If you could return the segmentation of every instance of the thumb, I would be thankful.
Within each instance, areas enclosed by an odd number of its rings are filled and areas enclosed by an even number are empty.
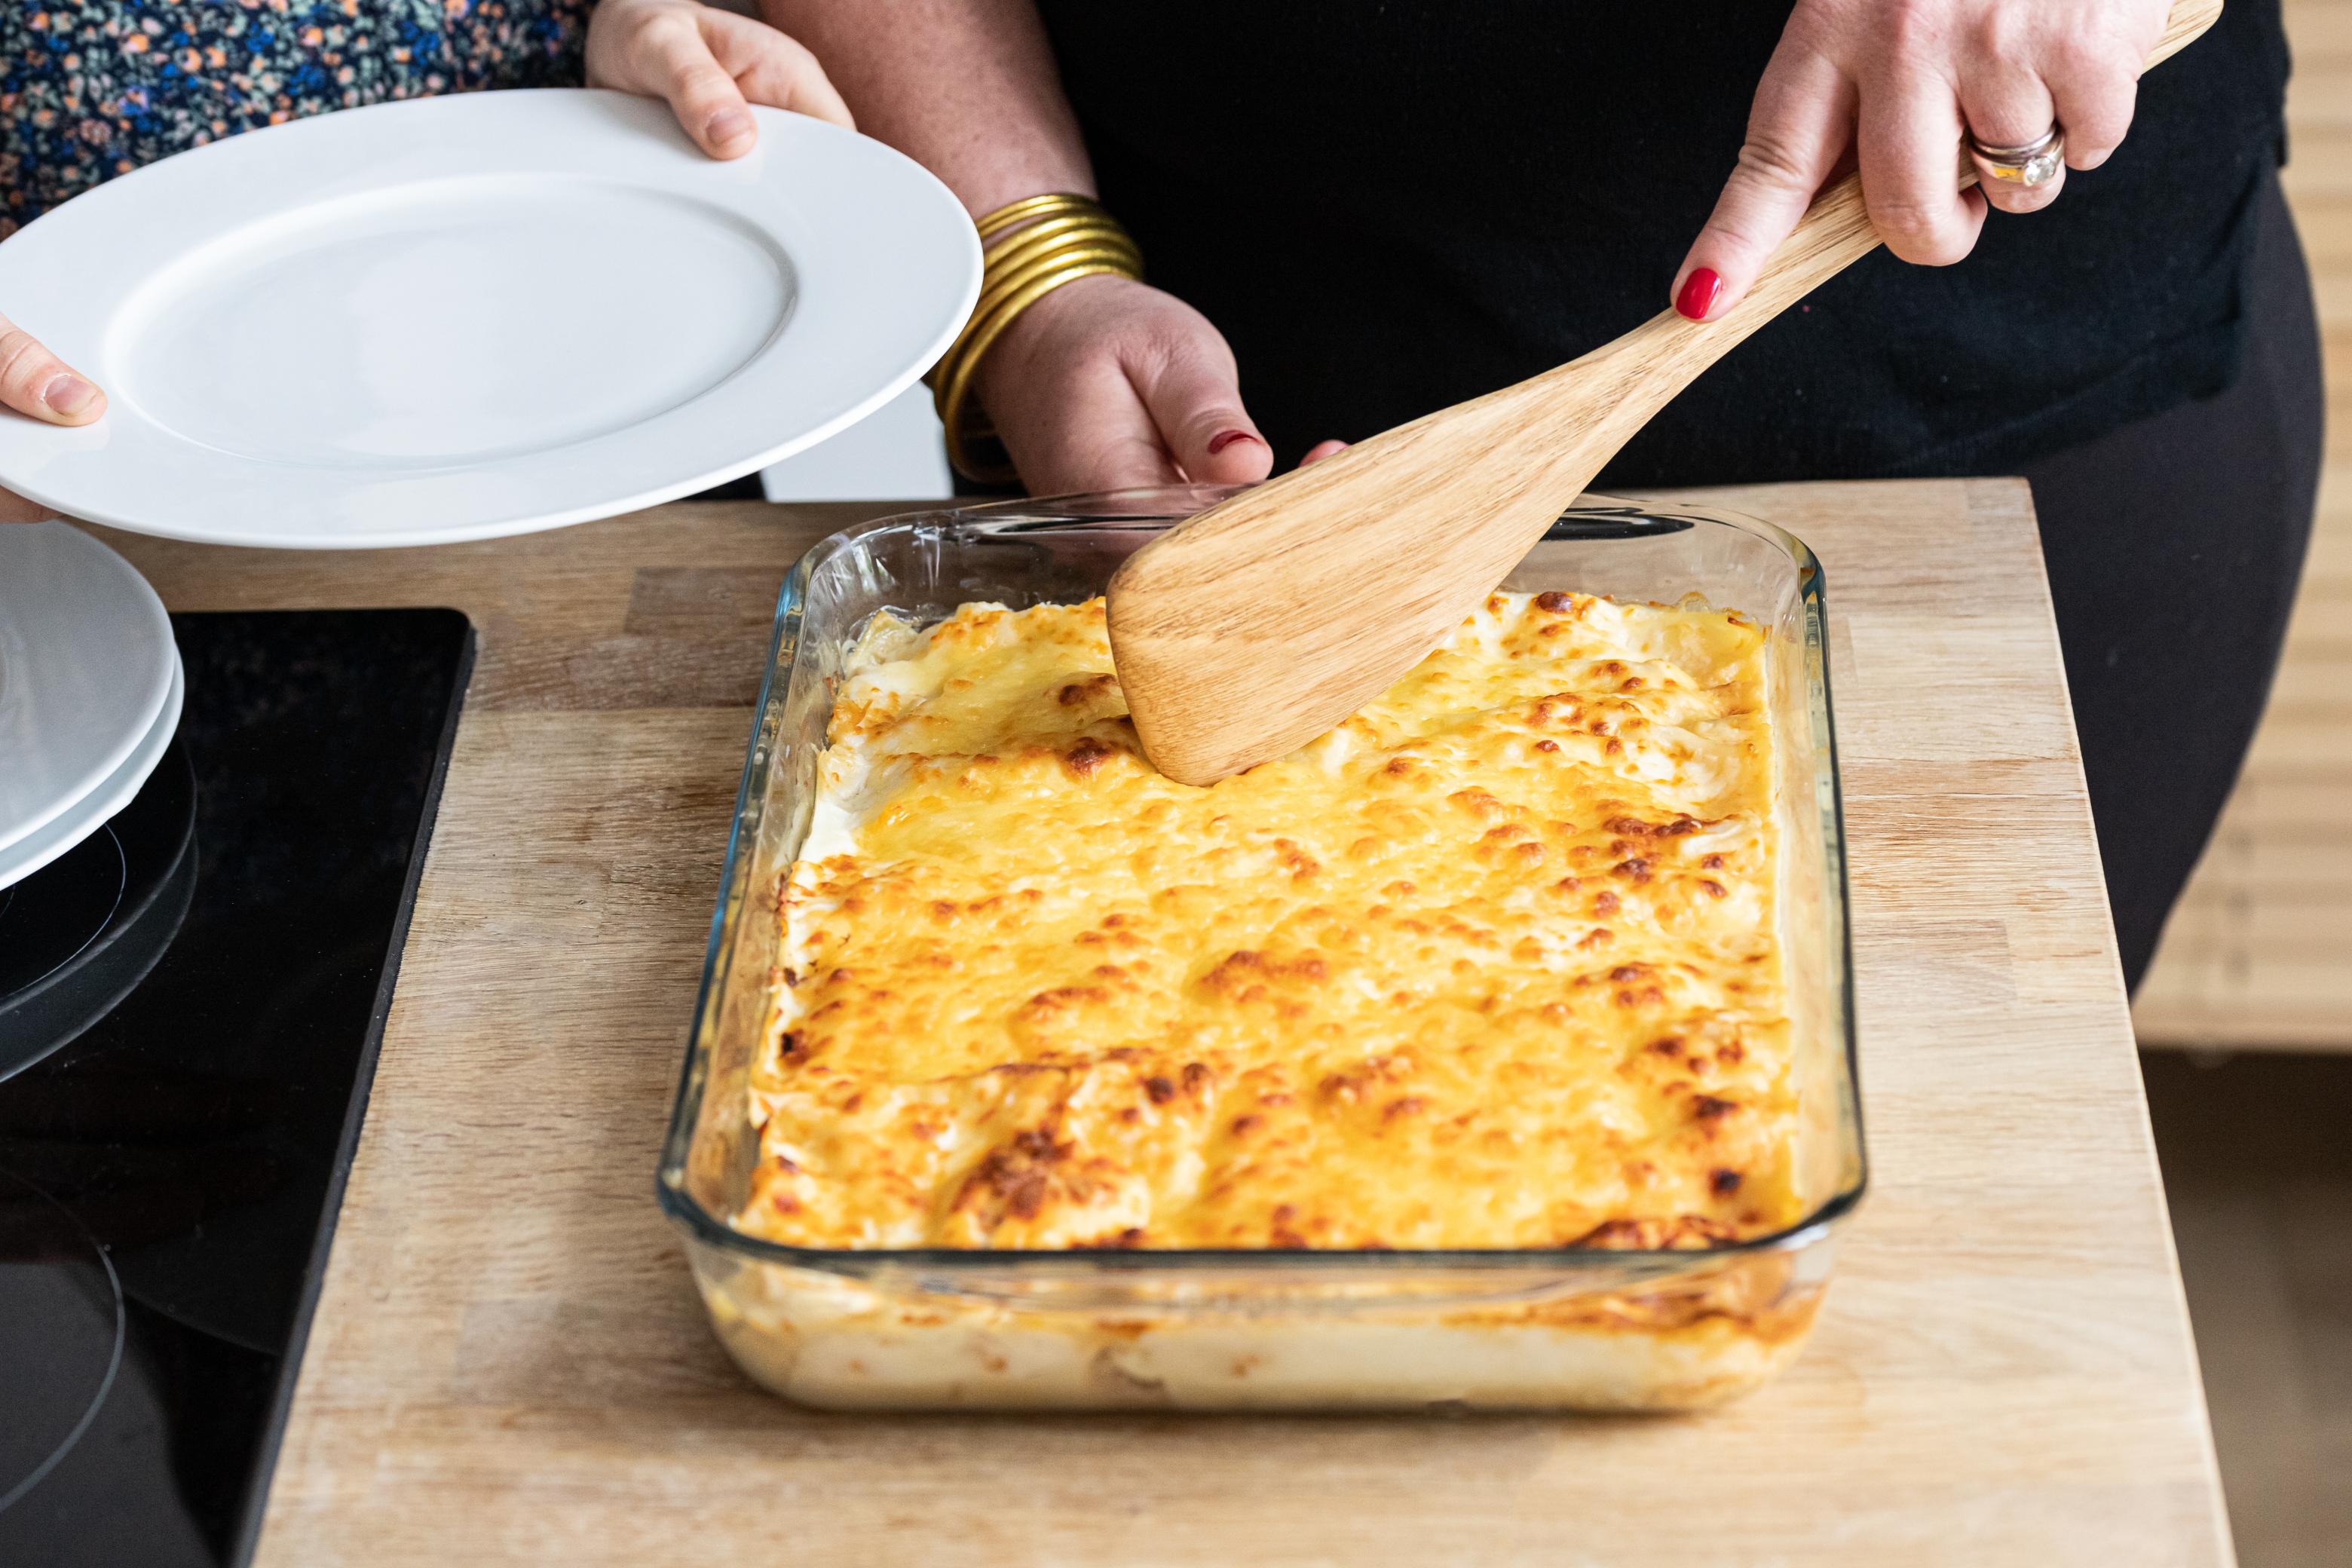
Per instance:
[[[1222,363],[1198,350],[1182,350],[1171,355],[1138,379],[1138,390],[1167,450],[1191,481],[1215,484],[1254,483],[1265,478],[1273,467],[1272,450],[1242,405],[1235,371],[1228,355]]]
[[[1791,233],[1843,154],[1853,98],[1844,78],[1827,59],[1784,39],[1759,84],[1738,162],[1707,220],[1675,276],[1670,296],[1677,311],[1694,321],[1712,320],[1739,302],[1778,246]]]
[[[811,50],[779,30],[749,17],[712,9],[700,19],[714,55],[745,98],[754,102],[799,112],[852,130],[856,129],[849,109]]]
[[[680,125],[703,151],[717,159],[733,159],[750,152],[758,140],[757,124],[734,78],[719,61],[700,25],[647,27],[647,45],[651,52],[652,89],[669,103]]]
[[[64,426],[82,426],[97,420],[106,409],[106,397],[93,384],[72,370],[26,331],[0,316],[0,405],[44,422]]]

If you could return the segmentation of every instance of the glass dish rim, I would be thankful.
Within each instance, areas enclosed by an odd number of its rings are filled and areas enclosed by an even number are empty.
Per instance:
[[[1839,930],[1835,951],[1847,1097],[1840,1120],[1852,1125],[1853,1176],[1795,1223],[1765,1236],[1696,1248],[1008,1248],[799,1247],[743,1234],[702,1206],[688,1190],[687,1169],[707,1085],[707,1039],[757,837],[754,785],[763,791],[774,752],[762,763],[760,742],[793,667],[783,652],[788,633],[796,636],[808,579],[830,554],[886,528],[914,523],[997,525],[996,531],[1175,525],[1188,513],[1116,510],[1158,497],[1200,510],[1245,488],[1186,484],[930,506],[870,519],[831,532],[803,552],[782,582],[758,698],[691,1025],[655,1184],[657,1205],[689,1240],[757,1262],[856,1277],[908,1268],[943,1273],[1050,1272],[1187,1273],[1378,1270],[1419,1273],[1466,1268],[1518,1272],[1613,1270],[1637,1276],[1692,1270],[1759,1254],[1805,1249],[1827,1236],[1856,1208],[1869,1187],[1869,1152],[1860,1093],[1859,1032],[1854,1005],[1850,877],[1828,642],[1826,573],[1804,541],[1764,519],[1708,504],[1586,493],[1564,509],[1541,541],[1641,536],[1712,523],[1751,533],[1781,549],[1796,564],[1822,709],[1821,752],[1828,768],[1827,828]]]

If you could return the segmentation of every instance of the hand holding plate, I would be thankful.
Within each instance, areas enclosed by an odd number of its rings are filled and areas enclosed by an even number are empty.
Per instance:
[[[586,47],[587,83],[666,100],[688,135],[710,156],[728,160],[748,153],[757,142],[757,128],[747,103],[789,110],[855,130],[852,115],[812,52],[782,32],[752,18],[688,0],[603,0],[593,15]]]
[[[92,423],[106,411],[105,394],[72,370],[26,331],[0,316],[0,405],[21,415],[60,426],[79,426]],[[0,523],[38,522],[55,515],[49,509],[0,489]]]

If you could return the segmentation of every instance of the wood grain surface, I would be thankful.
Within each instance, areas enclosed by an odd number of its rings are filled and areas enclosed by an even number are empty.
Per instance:
[[[402,553],[299,554],[208,549],[107,533],[178,609],[446,603],[472,615],[483,641],[257,1561],[268,1568],[506,1563],[1654,1564],[2221,1564],[2231,1553],[2024,486],[1974,481],[1801,486],[1708,493],[1803,536],[1825,560],[1852,849],[1864,1097],[1874,1175],[1811,1347],[1785,1380],[1731,1409],[1682,1418],[859,1417],[801,1412],[750,1387],[721,1355],[652,1194],[652,1175],[691,1009],[774,591],[795,555],[830,526],[892,508],[677,507],[531,539]]]

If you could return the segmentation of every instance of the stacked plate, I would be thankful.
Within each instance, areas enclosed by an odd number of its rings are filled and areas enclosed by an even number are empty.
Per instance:
[[[157,595],[126,561],[89,535],[60,521],[30,526],[0,525],[0,888],[7,888],[65,854],[126,806],[157,765],[178,727],[184,679],[168,617]]]

